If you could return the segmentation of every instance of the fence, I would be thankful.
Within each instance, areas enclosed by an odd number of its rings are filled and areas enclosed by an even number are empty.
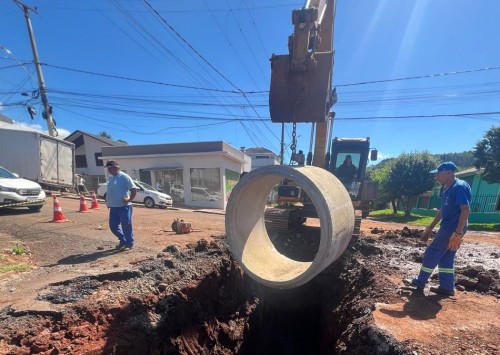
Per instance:
[[[491,194],[487,195],[484,195],[479,195],[473,196],[470,206],[471,213],[469,218],[469,222],[474,223],[500,223],[500,196]],[[412,209],[412,213],[424,215],[434,216],[436,211],[441,207],[441,201],[439,196],[434,196],[424,195],[419,197],[414,209]]]
[[[500,199],[498,195],[488,194],[490,195],[479,195],[473,196],[471,201],[470,208],[471,212],[478,213],[500,213]],[[418,198],[415,208],[423,209],[439,209],[441,206],[441,201],[440,197],[436,196],[427,196],[423,195]]]
[[[493,212],[500,213],[500,199],[495,195],[480,195],[476,196],[473,196],[471,204],[471,212],[482,212],[489,213]]]

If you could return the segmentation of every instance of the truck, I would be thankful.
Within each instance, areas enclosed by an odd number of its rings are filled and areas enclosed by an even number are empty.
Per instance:
[[[52,190],[65,191],[74,187],[74,177],[75,173],[74,166],[75,147],[74,144],[52,136],[36,131],[12,127],[0,126],[0,165],[7,169],[16,173],[22,178],[34,181],[41,185],[45,190]]]

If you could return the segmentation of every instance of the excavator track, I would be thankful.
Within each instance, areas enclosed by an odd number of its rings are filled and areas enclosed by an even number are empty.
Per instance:
[[[355,216],[354,227],[352,236],[353,238],[357,238],[360,236],[360,232],[362,217],[357,215]]]
[[[289,227],[290,214],[297,208],[291,207],[289,208],[268,208],[265,210],[264,217],[266,229],[273,232],[284,233],[288,231]]]
[[[289,207],[287,208],[266,208],[264,215],[265,225],[268,232],[281,233],[285,233],[295,226],[302,224],[301,221],[293,220],[293,212],[300,210],[296,207]],[[362,219],[362,215],[356,214],[354,222],[354,227],[352,235],[353,238],[358,238],[360,235],[360,231]]]

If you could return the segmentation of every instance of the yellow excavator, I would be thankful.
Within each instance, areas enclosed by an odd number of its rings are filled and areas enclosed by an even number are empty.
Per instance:
[[[303,8],[292,11],[293,34],[288,39],[289,55],[273,55],[271,59],[271,84],[269,98],[270,115],[274,123],[292,123],[291,165],[269,166],[258,168],[243,176],[232,192],[226,208],[226,231],[229,245],[233,256],[251,277],[267,286],[279,288],[293,288],[308,282],[342,254],[359,226],[361,215],[367,215],[376,193],[376,185],[365,178],[365,174],[368,158],[376,159],[376,150],[370,149],[370,138],[337,138],[331,140],[334,115],[330,110],[337,100],[336,92],[332,85],[334,56],[333,39],[336,0],[307,0]],[[268,233],[269,229],[278,228],[284,231],[296,222],[303,223],[309,216],[319,219],[321,237],[318,249],[312,261],[295,260],[279,252]],[[314,152],[309,152],[306,159],[302,151],[296,152],[296,123],[312,123],[310,150],[314,147]],[[286,207],[266,208],[269,195],[278,186],[278,201],[286,201]],[[350,166],[346,169],[342,163],[350,159]],[[342,170],[350,171],[351,177],[344,176]],[[282,125],[282,148],[284,130]]]
[[[375,182],[366,178],[366,170],[368,159],[377,160],[377,151],[370,148],[370,138],[339,138],[331,139],[335,114],[329,110],[337,101],[336,91],[332,84],[334,54],[333,43],[334,22],[336,7],[336,0],[309,0],[302,9],[292,11],[293,32],[288,41],[289,55],[273,55],[271,59],[271,85],[269,99],[270,112],[272,121],[276,123],[293,123],[291,164],[304,165],[306,161],[303,151],[296,152],[296,122],[312,122],[311,141],[315,131],[314,154],[310,151],[307,156],[307,164],[327,169],[341,180],[349,193],[355,210],[360,210],[362,218],[368,216],[376,198],[377,186]],[[315,209],[309,203],[307,195],[302,192],[300,187],[287,180],[278,188],[277,201],[280,205],[287,205],[287,209],[279,208],[266,210],[267,228],[282,229],[304,222],[307,217],[316,217]],[[350,159],[354,170],[350,176],[345,176],[343,162]],[[360,220],[356,219],[355,231],[359,229]],[[304,204],[299,208],[293,207],[298,203]]]

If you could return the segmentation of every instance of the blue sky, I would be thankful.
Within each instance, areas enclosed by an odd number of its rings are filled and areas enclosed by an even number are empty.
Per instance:
[[[270,77],[269,57],[273,54],[286,54],[288,37],[292,33],[291,12],[305,3],[292,0],[198,0],[186,1],[156,0],[72,0],[25,0],[26,5],[38,8],[38,14],[30,13],[53,115],[62,136],[78,129],[97,134],[104,130],[115,139],[122,139],[131,144],[147,144],[222,140],[237,148],[261,146],[278,153],[282,125],[271,122],[267,106]],[[500,110],[500,26],[498,20],[500,2],[496,0],[467,1],[463,0],[338,0],[334,44],[335,49],[334,80],[338,93],[334,137],[370,137],[381,158],[398,156],[402,152],[429,151],[434,154],[471,150],[488,129],[500,123]],[[35,124],[45,129],[40,100],[30,98],[38,86],[29,39],[22,10],[11,0],[1,0],[0,5],[0,45],[11,53],[0,49],[0,113],[22,124]],[[310,124],[298,124],[298,148],[308,152]],[[28,104],[36,108],[37,115],[32,121],[26,110]],[[291,143],[291,127],[287,125],[285,143]]]

